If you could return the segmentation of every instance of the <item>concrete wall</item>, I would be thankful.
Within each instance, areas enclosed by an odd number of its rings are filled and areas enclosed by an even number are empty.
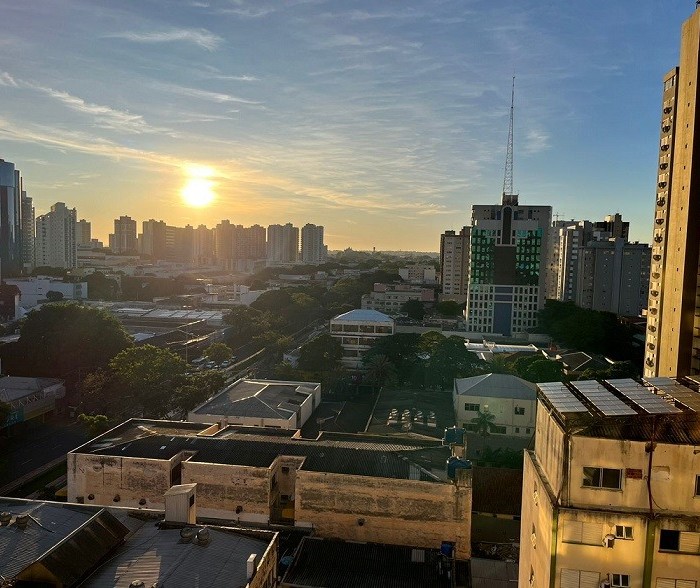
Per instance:
[[[563,481],[564,445],[565,439],[563,430],[550,416],[545,406],[538,400],[535,436],[535,453],[546,478],[556,494],[560,491]]]
[[[296,481],[296,525],[311,526],[320,537],[432,548],[439,548],[443,541],[455,542],[457,558],[470,557],[470,528],[472,493],[470,476],[458,484],[445,484],[407,480],[375,478],[312,472],[299,470]]]
[[[535,399],[530,400],[522,399],[486,397],[456,394],[453,393],[456,423],[471,424],[471,420],[477,416],[477,412],[465,410],[465,404],[478,404],[482,413],[488,406],[488,411],[495,416],[494,425],[506,427],[506,435],[529,437],[533,434],[535,425],[537,403]],[[515,406],[525,408],[525,415],[515,415]]]
[[[197,483],[198,516],[217,518],[232,518],[247,522],[268,523],[270,514],[270,506],[269,502],[271,482],[271,470],[267,468],[185,461],[182,468],[182,484]],[[235,513],[238,506],[242,507],[241,513]]]
[[[276,581],[277,573],[278,549],[278,536],[277,533],[268,546],[264,554],[258,554],[259,558],[259,562],[256,568],[256,572],[251,581],[247,584],[245,588],[272,588],[277,585]]]
[[[297,416],[293,415],[288,419],[282,419],[251,417],[232,415],[199,414],[194,412],[188,412],[188,421],[192,422],[207,423],[218,423],[223,422],[227,424],[257,427],[275,427],[285,429],[296,429],[301,425],[297,425]]]
[[[171,487],[171,470],[179,459],[178,455],[170,461],[164,460],[69,453],[67,457],[67,502],[83,502],[87,504],[99,504],[107,506],[137,507],[164,509],[164,493]],[[138,504],[141,499],[147,500],[145,505]]]

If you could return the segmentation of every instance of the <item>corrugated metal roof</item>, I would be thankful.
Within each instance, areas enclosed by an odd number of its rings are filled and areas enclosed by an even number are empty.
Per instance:
[[[516,376],[507,374],[498,374],[492,373],[466,378],[455,379],[455,384],[457,395],[501,398],[508,398],[528,400],[535,400],[536,396],[536,385]]]
[[[363,543],[354,543],[305,537],[302,541],[294,557],[294,561],[283,578],[284,583],[312,588],[446,588],[452,585],[450,579],[438,573],[438,562],[441,557],[438,550],[424,549],[414,549],[409,547]]]
[[[128,588],[132,581],[141,580],[147,586],[157,585],[172,588],[183,588],[221,586],[236,588],[246,586],[246,563],[249,556],[254,553],[261,557],[269,544],[237,533],[209,528],[210,542],[206,545],[200,545],[195,542],[185,542],[180,538],[180,529],[158,529],[156,525],[146,525],[133,535],[125,545],[82,584],[87,588]]]

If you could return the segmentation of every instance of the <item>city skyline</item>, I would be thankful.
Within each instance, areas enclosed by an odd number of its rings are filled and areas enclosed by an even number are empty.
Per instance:
[[[619,211],[632,223],[631,239],[650,241],[658,138],[658,85],[669,64],[677,62],[679,25],[694,9],[691,3],[666,8],[645,0],[631,9],[607,4],[563,5],[553,12],[535,2],[479,7],[464,2],[414,1],[393,9],[360,2],[350,6],[333,1],[259,2],[168,2],[152,1],[123,10],[104,3],[75,0],[54,5],[30,1],[2,7],[6,25],[0,55],[0,157],[17,164],[39,216],[61,201],[93,223],[93,233],[105,242],[114,218],[161,219],[173,225],[213,226],[225,218],[244,225],[312,222],[325,226],[329,248],[437,250],[441,232],[467,225],[471,204],[500,201],[506,145],[511,76],[516,73],[515,188],[523,204],[550,204],[561,218],[594,218]],[[216,192],[213,204],[200,208],[184,206],[180,192],[194,180]]]

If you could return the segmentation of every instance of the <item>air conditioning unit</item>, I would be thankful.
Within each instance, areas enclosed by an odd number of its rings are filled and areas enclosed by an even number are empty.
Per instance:
[[[538,492],[536,489],[533,493],[533,500],[536,506],[539,502],[539,497]]]
[[[533,548],[536,548],[536,535],[537,534],[533,533],[531,535],[531,543]]]
[[[614,547],[615,539],[615,535],[611,534],[608,534],[604,537],[603,542],[603,546],[607,548],[612,548]]]

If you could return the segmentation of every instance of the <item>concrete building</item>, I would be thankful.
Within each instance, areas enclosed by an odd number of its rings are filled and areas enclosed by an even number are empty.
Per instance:
[[[31,308],[47,300],[46,296],[49,291],[62,293],[64,300],[82,300],[87,299],[88,293],[88,286],[86,282],[64,282],[60,279],[46,276],[35,276],[37,277],[15,278],[9,278],[5,280],[6,284],[15,286],[19,289],[21,294],[20,301],[21,306],[26,309]]]
[[[77,267],[77,243],[76,239],[77,217],[76,208],[70,209],[61,201],[52,206],[50,212],[36,217],[35,265],[39,267],[72,268]]]
[[[700,442],[700,395],[695,381],[691,388],[667,378],[648,378],[641,384],[633,380],[581,381],[538,385],[538,404],[534,450],[525,452],[521,521],[519,586],[550,586],[554,588],[610,586],[636,588],[695,587],[700,576],[700,512],[697,501],[700,494],[700,456],[696,453]]]
[[[576,304],[583,308],[612,313],[625,316],[639,316],[647,306],[651,255],[651,248],[645,244],[627,242],[621,238],[612,238],[605,241],[593,241],[581,248],[578,263],[578,277],[576,281]]]
[[[374,345],[379,337],[390,335],[394,334],[395,324],[392,318],[376,310],[361,310],[357,309],[334,317],[330,322],[330,335],[340,340],[343,351],[343,356],[341,361],[344,366],[351,369],[362,369],[362,355]]]
[[[84,219],[80,219],[76,225],[76,241],[78,246],[82,246],[91,247],[92,245],[91,223]]]
[[[299,229],[288,222],[286,225],[270,225],[267,229],[267,258],[268,264],[286,264],[297,263],[299,256]]]
[[[214,261],[214,233],[213,229],[209,229],[204,225],[200,225],[194,229],[193,244],[193,261],[196,266],[200,266],[213,265]]]
[[[150,219],[142,222],[142,232],[139,238],[139,252],[154,259],[159,260],[165,259],[166,255],[166,223],[163,221],[158,221],[154,219]]]
[[[22,269],[25,274],[31,273],[34,267],[35,257],[35,211],[32,198],[28,196],[26,192],[22,190],[21,197],[21,227]]]
[[[405,267],[399,268],[398,273],[402,280],[410,284],[417,285],[432,285],[437,283],[436,271],[435,267],[431,265],[410,264]]]
[[[504,195],[501,205],[476,205],[472,207],[472,224],[470,235],[468,298],[465,313],[469,332],[515,337],[522,336],[537,327],[537,311],[543,307],[545,299],[546,273],[549,229],[551,222],[552,210],[550,206],[522,206],[518,204],[518,195]]]
[[[242,379],[236,381],[218,394],[188,413],[188,420],[192,422],[207,423],[216,423],[260,427],[271,427],[296,430],[301,428],[321,401],[321,387],[319,383]]]
[[[311,530],[321,538],[438,549],[446,542],[452,543],[456,558],[467,559],[470,555],[471,470],[452,465],[452,478],[445,475],[445,461],[453,451],[436,440],[322,432],[316,439],[302,439],[295,431],[132,419],[69,453],[67,469],[68,501],[132,507],[163,508],[165,492],[174,484],[197,484],[197,508],[200,516],[260,524],[271,522]],[[453,446],[455,451],[463,450],[462,446]]]
[[[3,276],[8,275],[18,275],[22,269],[22,207],[21,198],[23,187],[22,177],[20,171],[16,169],[14,163],[0,159],[0,270]]]
[[[442,288],[441,300],[453,300],[459,302],[465,302],[467,298],[468,288],[470,239],[470,227],[463,227],[458,234],[453,231],[447,231],[441,235],[440,248],[440,281]]]
[[[645,376],[672,376],[700,373],[700,300],[697,296],[699,282],[700,218],[700,185],[694,165],[700,145],[700,134],[696,135],[697,123],[697,86],[699,78],[700,11],[696,10],[683,24],[681,32],[680,65],[667,73],[663,82],[656,203],[655,210],[651,275],[649,295],[645,366]]]
[[[324,243],[324,227],[311,224],[306,224],[301,230],[301,261],[306,264],[318,264],[325,263],[327,259],[327,247]]]
[[[505,374],[496,374],[492,373],[466,378],[455,379],[453,390],[453,401],[456,422],[466,430],[476,432],[479,427],[471,421],[481,412],[494,415],[490,434],[529,437],[534,433],[536,409],[536,386],[516,376]]]
[[[409,301],[414,300],[424,303],[433,303],[435,300],[435,291],[431,288],[422,288],[418,286],[413,286],[409,284],[391,284],[375,283],[372,292],[362,295],[361,302],[361,308],[378,311],[391,316],[397,316],[403,313],[402,308],[403,304]]]
[[[10,406],[10,412],[5,421],[0,423],[0,429],[43,416],[57,410],[57,401],[65,396],[66,389],[62,380],[49,378],[15,377],[7,376],[0,379],[0,400]]]
[[[137,231],[137,224],[135,220],[128,216],[122,216],[114,220],[114,233],[109,235],[109,247],[111,251],[117,254],[132,254],[138,252]]]
[[[276,571],[278,555],[278,534],[272,531],[244,529],[227,526],[196,524],[196,484],[194,488],[175,486],[167,492],[165,513],[141,508],[123,508],[113,504],[106,508],[82,504],[0,498],[2,521],[0,528],[0,575],[4,586],[38,586],[56,588],[126,588],[162,586],[181,588],[216,586],[225,578],[226,585],[249,588],[269,588],[276,585]],[[179,516],[181,512],[192,515],[189,520]],[[183,498],[187,501],[186,508],[179,508]]]

